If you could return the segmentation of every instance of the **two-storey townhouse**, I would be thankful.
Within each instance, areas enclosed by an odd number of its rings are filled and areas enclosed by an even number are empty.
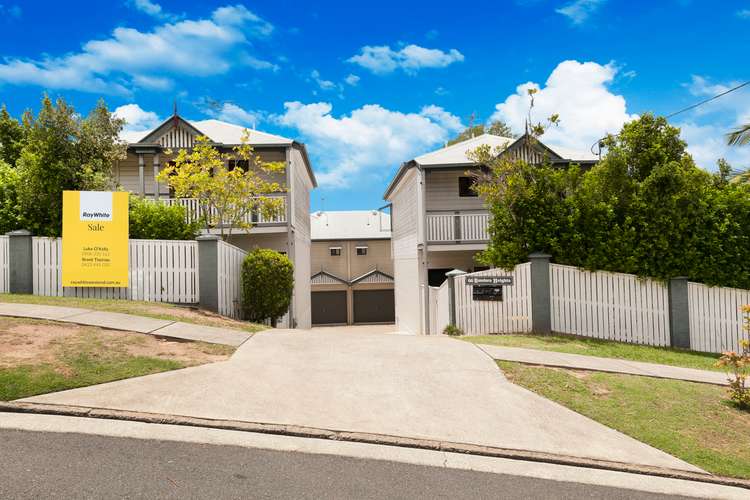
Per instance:
[[[394,323],[393,266],[390,237],[390,216],[380,211],[340,211],[316,212],[311,215],[312,241],[312,252],[311,261],[312,269],[311,284],[312,322],[319,325],[346,324]]]
[[[283,199],[283,209],[273,217],[265,218],[259,213],[248,214],[248,221],[254,225],[250,230],[234,228],[228,242],[246,250],[257,248],[270,248],[287,254],[294,264],[295,284],[293,299],[288,316],[288,326],[308,329],[311,325],[310,287],[310,192],[317,184],[304,144],[283,137],[249,129],[249,143],[262,160],[268,162],[284,162],[286,170],[275,179],[282,187],[282,191],[273,195]],[[216,148],[224,153],[233,153],[235,147],[240,145],[246,128],[218,120],[188,121],[176,113],[152,131],[123,133],[122,139],[127,143],[127,158],[114,164],[114,173],[119,184],[133,194],[158,202],[185,206],[188,218],[198,217],[200,210],[196,200],[187,198],[175,198],[167,185],[156,181],[156,176],[171,159],[168,152],[175,156],[182,149],[192,149],[198,136],[206,136]],[[229,160],[234,168],[247,168],[243,161]],[[208,228],[204,232],[218,234],[219,228]]]
[[[470,272],[487,269],[476,262],[476,255],[487,247],[489,213],[483,201],[472,188],[473,180],[471,172],[483,168],[468,157],[467,153],[483,145],[501,149],[501,154],[511,159],[522,159],[533,164],[548,161],[554,165],[580,164],[584,168],[592,165],[599,159],[591,153],[573,151],[555,146],[548,146],[537,140],[530,140],[525,136],[515,139],[487,134],[479,136],[420,156],[402,164],[384,194],[384,199],[391,204],[396,325],[400,330],[425,334],[429,331],[429,286],[439,286],[445,279],[445,273],[454,269]]]

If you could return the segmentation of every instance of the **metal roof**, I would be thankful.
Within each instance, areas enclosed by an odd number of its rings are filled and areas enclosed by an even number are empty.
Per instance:
[[[375,210],[365,211],[335,211],[315,212],[310,215],[311,221],[311,240],[352,240],[391,239],[390,214]]]
[[[388,186],[383,196],[386,200],[407,170],[416,166],[423,168],[458,167],[470,167],[476,164],[468,157],[467,153],[483,145],[488,145],[493,151],[497,148],[504,150],[523,140],[524,136],[515,139],[489,134],[483,134],[478,136],[425,154],[403,163]],[[547,144],[537,140],[539,147],[549,150],[560,157],[560,161],[572,163],[590,163],[600,160],[597,156],[590,152],[580,151],[554,145]]]
[[[423,166],[458,164],[472,164],[472,160],[468,157],[467,153],[483,145],[488,145],[493,149],[497,147],[504,148],[515,141],[515,139],[488,134],[482,134],[482,135],[442,148],[415,158],[414,161]]]
[[[180,117],[176,117],[181,121],[192,127],[195,131],[207,137],[215,144],[232,145],[241,145],[243,132],[249,130],[249,145],[275,145],[284,146],[294,144],[293,140],[288,138],[255,130],[251,130],[242,126],[214,119],[191,121]],[[121,131],[120,139],[131,145],[142,141],[159,129],[169,124],[175,119],[174,115],[153,129],[142,131]]]

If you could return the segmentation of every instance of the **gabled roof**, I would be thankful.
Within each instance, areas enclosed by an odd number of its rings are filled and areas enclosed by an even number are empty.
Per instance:
[[[119,137],[128,144],[143,143],[153,144],[157,142],[162,135],[174,127],[183,127],[195,136],[207,136],[214,144],[229,145],[241,145],[243,132],[249,130],[249,144],[254,146],[263,145],[291,145],[295,141],[284,137],[255,130],[251,130],[242,126],[214,119],[190,121],[178,115],[174,115],[152,130],[135,132],[122,132]]]
[[[191,121],[175,114],[153,129],[146,131],[122,131],[119,138],[130,146],[136,146],[140,145],[152,147],[160,144],[164,147],[192,147],[196,136],[206,136],[213,144],[229,147],[241,145],[243,133],[247,130],[249,138],[248,145],[255,147],[290,147],[299,151],[302,156],[313,187],[317,187],[317,181],[311,166],[305,145],[296,141],[280,136],[246,128],[242,126],[214,119]]]
[[[379,270],[374,269],[358,277],[351,280],[351,284],[362,283],[393,283],[395,278]]]
[[[428,168],[470,167],[476,165],[466,153],[486,144],[494,151],[498,148],[504,151],[519,147],[526,138],[525,135],[515,139],[487,134],[482,135],[424,154],[402,164],[387,188],[383,198],[387,200],[389,196],[407,170],[413,167]],[[591,152],[577,151],[571,149],[543,143],[537,139],[531,147],[549,156],[553,162],[582,163],[590,164],[600,159]]]
[[[311,284],[335,284],[339,283],[347,285],[350,283],[344,279],[334,275],[325,271],[321,271],[311,276]]]
[[[294,141],[284,137],[255,130],[251,130],[241,126],[214,119],[195,121],[191,123],[206,136],[216,143],[228,145],[241,145],[243,132],[248,129],[249,135],[249,143],[252,145],[291,145]]]
[[[493,149],[498,147],[503,148],[514,142],[515,139],[488,134],[482,134],[482,135],[442,148],[415,158],[414,161],[420,165],[425,166],[448,165],[470,165],[474,163],[468,158],[467,153],[483,145],[488,145]]]
[[[390,214],[375,210],[365,211],[335,211],[315,212],[310,215],[311,225],[311,240],[352,240],[391,239]]]

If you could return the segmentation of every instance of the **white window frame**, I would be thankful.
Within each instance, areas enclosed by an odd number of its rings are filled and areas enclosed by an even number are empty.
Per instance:
[[[340,246],[330,246],[329,249],[329,255],[333,257],[338,257],[342,255],[342,247]],[[337,250],[337,253],[332,253]]]

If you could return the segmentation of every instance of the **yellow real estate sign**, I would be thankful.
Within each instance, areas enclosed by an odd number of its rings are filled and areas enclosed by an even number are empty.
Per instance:
[[[63,202],[62,280],[64,287],[128,287],[128,258],[128,199],[129,193],[122,192],[63,191]]]

